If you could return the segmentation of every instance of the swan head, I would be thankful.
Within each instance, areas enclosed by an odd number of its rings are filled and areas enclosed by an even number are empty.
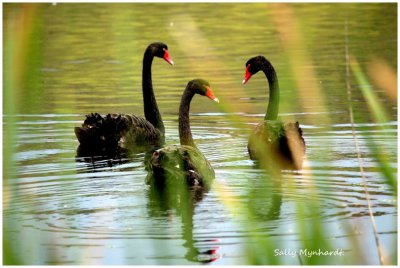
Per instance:
[[[148,48],[154,56],[161,58],[162,58],[171,65],[174,65],[174,63],[171,58],[169,54],[168,47],[167,45],[161,42],[156,42],[149,45]]]
[[[216,97],[215,96],[213,91],[210,85],[206,80],[202,79],[194,79],[188,83],[188,87],[195,91],[193,93],[208,97],[210,99],[218,103],[219,103],[219,99]]]
[[[246,84],[247,82],[251,77],[253,75],[260,71],[262,67],[265,63],[269,63],[269,62],[265,57],[260,55],[252,58],[247,61],[245,65],[246,66],[245,75],[242,81],[242,84]]]

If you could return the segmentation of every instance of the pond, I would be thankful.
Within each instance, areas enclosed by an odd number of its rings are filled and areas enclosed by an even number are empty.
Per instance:
[[[377,151],[383,153],[390,175],[397,178],[397,102],[373,81],[370,75],[381,64],[397,73],[397,4],[368,4],[166,3],[86,4],[63,3],[59,4],[3,4],[4,13],[3,164],[3,243],[5,264],[52,265],[104,264],[123,265],[192,265],[204,263],[218,265],[283,264],[380,264],[379,248],[386,263],[397,264],[397,196],[386,179]],[[79,156],[74,127],[79,126],[88,113],[132,113],[143,116],[141,84],[142,59],[145,48],[155,40],[167,43],[174,67],[156,58],[152,67],[154,90],[166,129],[166,144],[179,144],[178,109],[182,92],[189,80],[201,77],[209,81],[221,104],[196,96],[191,103],[190,120],[195,142],[214,168],[216,177],[210,190],[192,204],[160,196],[145,181],[144,152],[120,158],[94,159]],[[283,171],[278,180],[249,159],[246,147],[250,130],[263,119],[268,99],[268,86],[262,73],[255,75],[246,85],[242,85],[246,60],[260,54],[268,58],[276,69],[281,89],[280,118],[285,121],[300,121],[307,148],[304,169],[296,172]],[[383,122],[376,119],[361,90],[362,86],[349,69],[348,57],[357,62],[370,80],[372,90],[388,118]],[[308,257],[305,250],[318,250],[338,253],[314,259]],[[370,204],[376,228],[375,233],[367,204]]]

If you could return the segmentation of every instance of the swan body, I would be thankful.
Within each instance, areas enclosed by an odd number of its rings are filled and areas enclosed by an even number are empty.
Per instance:
[[[280,166],[284,169],[291,169],[298,170],[302,168],[303,156],[304,156],[305,146],[302,136],[302,130],[299,126],[299,122],[291,123],[284,123],[280,121],[269,121],[267,120],[260,123],[255,127],[250,135],[247,148],[249,153],[250,159],[255,160],[262,159],[267,162],[279,163]]]
[[[303,159],[305,154],[305,142],[302,136],[302,131],[298,122],[292,123],[284,123],[278,120],[279,102],[279,85],[275,70],[270,62],[262,56],[250,58],[246,64],[246,72],[243,80],[243,84],[247,83],[251,76],[262,70],[265,74],[269,84],[270,96],[266,114],[263,121],[256,126],[250,135],[248,143],[248,149],[249,155],[252,160],[263,160],[263,163],[270,164],[277,164],[284,169],[293,169],[297,170],[302,168]]]
[[[167,45],[157,42],[149,45],[145,51],[143,61],[142,84],[143,97],[145,118],[131,114],[108,114],[104,116],[94,113],[87,115],[81,127],[75,127],[75,133],[80,145],[86,148],[97,148],[101,147],[110,148],[117,146],[133,148],[136,151],[143,151],[156,146],[161,146],[165,141],[165,130],[153,91],[151,75],[151,67],[154,56],[162,58],[173,66],[173,62],[170,58]]]
[[[215,101],[220,102],[214,95],[207,81],[201,79],[197,79],[189,82],[183,94],[179,111],[179,123],[180,145],[168,146],[153,151],[145,160],[148,173],[147,182],[164,185],[165,184],[184,184],[190,187],[208,189],[215,176],[214,170],[209,162],[196,146],[193,140],[189,122],[189,116],[190,102],[195,94],[199,94],[207,97]]]
[[[76,127],[75,130],[76,135],[81,145],[85,145],[90,147],[113,148],[117,146],[126,147],[136,146],[137,149],[143,149],[155,146],[159,146],[160,142],[163,138],[163,134],[144,118],[136,115],[122,114],[110,114],[103,116],[97,113],[91,113],[93,114],[87,115],[82,127]]]
[[[155,151],[152,153],[148,167],[150,172],[148,178],[149,184],[154,178],[157,184],[173,183],[172,184],[184,182],[191,187],[196,187],[209,188],[209,182],[205,178],[212,179],[215,175],[214,171],[210,163],[198,149],[194,147],[183,145],[178,146],[176,145],[172,145]]]

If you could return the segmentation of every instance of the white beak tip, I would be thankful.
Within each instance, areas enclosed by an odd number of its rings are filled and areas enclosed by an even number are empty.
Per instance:
[[[213,100],[218,103],[219,103],[219,99],[218,98],[214,98]]]
[[[246,84],[247,80],[246,82],[246,79],[243,79],[242,82],[242,84]]]

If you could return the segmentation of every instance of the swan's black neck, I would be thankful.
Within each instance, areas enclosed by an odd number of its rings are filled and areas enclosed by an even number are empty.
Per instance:
[[[194,93],[190,88],[190,83],[189,83],[184,92],[182,96],[179,112],[179,128],[180,144],[183,145],[188,145],[194,147],[196,147],[194,142],[193,139],[190,126],[189,117],[190,104],[192,99],[194,95]]]
[[[261,69],[265,74],[267,78],[269,86],[269,100],[266,114],[264,118],[266,120],[276,120],[278,116],[279,108],[279,97],[280,99],[279,90],[279,85],[277,77],[275,70],[272,65],[269,61],[264,61],[261,67]]]
[[[144,114],[147,121],[148,121],[163,134],[165,133],[164,125],[158,107],[153,90],[151,69],[152,63],[154,56],[151,50],[147,49],[145,52],[143,60],[142,81],[142,87],[144,107]]]

